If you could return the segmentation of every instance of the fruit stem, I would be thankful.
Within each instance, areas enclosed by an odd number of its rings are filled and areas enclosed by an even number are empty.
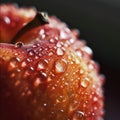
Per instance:
[[[37,13],[33,20],[28,23],[18,31],[18,32],[11,41],[12,44],[15,44],[18,39],[24,34],[30,30],[41,25],[48,24],[49,22],[48,14],[45,12],[37,12]]]

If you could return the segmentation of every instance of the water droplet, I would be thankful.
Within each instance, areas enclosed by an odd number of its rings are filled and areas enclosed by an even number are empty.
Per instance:
[[[59,55],[59,56],[64,54],[63,50],[61,48],[57,48],[57,55]]]
[[[38,78],[40,78],[41,82],[45,82],[47,79],[47,74],[45,72],[41,71],[38,73]]]
[[[21,72],[21,70],[19,69],[15,70],[18,72]]]
[[[11,22],[10,18],[6,16],[5,15],[4,20],[6,24],[10,24]]]
[[[51,56],[53,55],[53,52],[49,52],[48,55]]]
[[[42,55],[41,53],[38,54],[40,58]]]
[[[29,89],[27,92],[27,95],[31,95],[32,93]]]
[[[95,106],[94,109],[95,110],[99,109]]]
[[[40,78],[36,78],[34,82],[34,86],[37,87],[41,84],[41,79]]]
[[[21,48],[24,44],[23,42],[18,42],[16,43],[15,44],[16,49],[17,48]]]
[[[47,80],[47,82],[51,82],[52,81],[51,77],[48,77]]]
[[[93,100],[95,102],[99,99],[96,97],[94,97]]]
[[[24,60],[21,64],[21,68],[22,66],[23,68],[27,66],[27,64]]]
[[[31,58],[27,58],[27,62],[32,62],[33,60]]]
[[[47,103],[44,103],[43,106],[46,107],[47,105]]]
[[[76,111],[73,116],[73,120],[84,120],[84,112],[80,111]]]
[[[89,78],[85,77],[87,78],[82,78],[81,81],[81,86],[85,88],[89,85]]]
[[[48,65],[48,62],[45,58],[45,60],[41,59],[41,61],[40,59],[37,65],[37,69],[38,71],[46,69]]]
[[[81,59],[82,56],[82,52],[79,50],[77,50],[76,53]]]
[[[67,65],[67,61],[64,59],[60,59],[62,60],[57,60],[55,63],[55,72],[57,73],[61,73],[65,72]]]
[[[77,72],[73,72],[73,75],[77,74],[75,73]]]
[[[57,42],[56,46],[58,47],[62,47],[61,43],[59,42]]]
[[[61,30],[60,33],[60,37],[61,39],[65,39],[67,36],[65,32]]]
[[[30,71],[28,70],[26,70],[23,75],[24,78],[28,78],[26,77],[30,76]]]
[[[79,60],[76,56],[75,58],[75,62],[76,64],[80,64],[80,58]]]
[[[21,96],[25,96],[25,92],[23,92],[22,91]]]
[[[62,109],[59,111],[63,113],[65,111]]]
[[[54,43],[56,41],[52,38],[48,41],[50,41],[50,43]]]
[[[66,43],[65,42],[64,47],[68,47],[68,44]]]
[[[35,54],[33,50],[31,50],[28,52],[29,56],[33,56]]]
[[[44,29],[41,29],[39,32],[40,36],[41,35],[45,33]]]
[[[87,54],[92,55],[93,54],[92,49],[87,46],[86,46],[81,49],[87,53]]]
[[[13,55],[18,56],[18,53],[16,53]]]
[[[69,107],[69,111],[72,112],[76,110],[79,106],[79,103],[76,101],[72,101]]]
[[[20,60],[19,58],[12,58],[10,61],[8,68],[9,70],[13,70],[14,68],[18,67],[18,62],[19,64]]]
[[[15,73],[13,73],[9,76],[12,78],[14,78],[15,77]]]
[[[15,82],[15,86],[18,86],[20,84],[20,80],[18,80]]]
[[[87,106],[86,102],[85,104],[84,102],[83,107],[86,108]]]
[[[45,38],[45,34],[44,34],[41,36],[43,40]]]
[[[92,112],[92,116],[95,116],[95,114],[96,113]]]
[[[30,70],[34,71],[34,69],[31,65]]]
[[[35,44],[34,43],[32,47],[34,48],[36,48],[39,47]]]
[[[73,34],[73,35],[78,37],[80,33],[81,32],[77,29],[73,29],[71,30]]]
[[[39,56],[36,55],[35,58],[37,61],[39,58]]]
[[[69,40],[72,45],[75,41],[76,40],[72,38]]]
[[[42,39],[46,38],[45,37],[45,33],[44,29],[41,29],[39,33]]]
[[[80,69],[80,73],[81,75],[85,72],[84,71],[83,69]]]

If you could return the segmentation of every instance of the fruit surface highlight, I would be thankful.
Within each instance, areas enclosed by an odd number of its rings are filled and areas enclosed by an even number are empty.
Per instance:
[[[35,17],[37,14],[37,10],[30,8],[19,8],[13,5],[7,4],[9,5],[2,4],[0,7],[0,72],[0,114],[1,120],[102,120],[103,116],[103,92],[102,87],[104,80],[104,76],[99,74],[99,67],[97,63],[92,60],[92,51],[86,44],[85,40],[79,40],[78,37],[79,33],[75,30],[70,30],[65,23],[61,22],[60,20],[53,16],[47,18],[49,22],[43,23],[44,15],[42,20],[36,20]],[[34,20],[33,24],[38,24],[31,29],[29,24]],[[27,26],[28,27],[27,31],[21,32]],[[13,38],[15,43],[13,45]]]

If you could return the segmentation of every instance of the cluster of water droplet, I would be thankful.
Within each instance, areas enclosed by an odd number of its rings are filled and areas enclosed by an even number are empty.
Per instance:
[[[90,59],[92,55],[92,50],[88,47],[86,45],[83,41],[77,41],[77,31],[69,31],[71,30],[65,27],[67,26],[59,21],[57,22],[53,20],[54,22],[47,26],[41,26],[36,28],[36,32],[32,31],[29,32],[22,38],[33,42],[32,45],[25,45],[21,42],[15,43],[15,50],[18,51],[20,50],[24,52],[23,56],[21,52],[21,58],[16,51],[15,57],[11,58],[8,64],[8,69],[10,76],[11,81],[10,82],[18,91],[22,97],[28,96],[32,96],[32,103],[35,107],[38,115],[45,116],[45,114],[48,114],[48,118],[56,117],[57,119],[61,119],[66,117],[67,120],[78,120],[97,119],[97,115],[103,106],[102,102],[97,102],[102,99],[101,87],[99,83],[95,83],[99,81],[99,79],[93,71],[98,69],[97,65]],[[8,18],[5,18],[6,23],[10,22]],[[95,75],[95,78],[92,77]],[[69,118],[69,114],[71,115]],[[51,20],[52,22],[52,17]]]

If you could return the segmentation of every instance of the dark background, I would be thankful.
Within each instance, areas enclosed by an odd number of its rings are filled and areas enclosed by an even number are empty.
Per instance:
[[[20,7],[21,6],[35,6],[38,10],[42,11],[46,11],[51,15],[55,15],[63,21],[67,23],[70,28],[76,28],[80,30],[80,38],[82,38],[86,40],[88,45],[92,48],[94,52],[94,57],[93,55],[94,60],[98,62],[101,66],[101,73],[105,74],[106,78],[106,80],[104,85],[105,93],[104,91],[105,97],[105,120],[120,120],[120,67],[120,0],[22,0],[0,0],[0,3],[18,3]]]

